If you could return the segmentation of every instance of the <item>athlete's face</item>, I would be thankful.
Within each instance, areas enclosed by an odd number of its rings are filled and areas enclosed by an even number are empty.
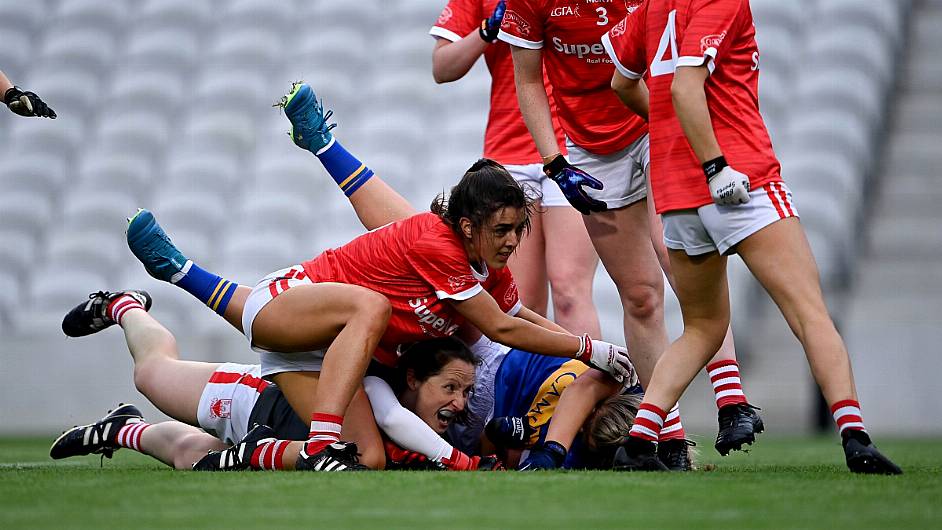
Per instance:
[[[415,406],[414,413],[440,434],[444,433],[460,412],[464,410],[467,400],[474,383],[475,367],[466,361],[455,359],[448,362],[438,374],[430,377],[424,381],[418,381],[411,374],[407,374],[407,392],[413,394]],[[412,401],[407,398],[402,401]]]
[[[526,225],[526,209],[520,208],[504,207],[491,215],[483,227],[474,227],[474,231],[469,230],[472,248],[475,252],[477,260],[484,262],[491,269],[499,269],[505,267],[510,257],[516,249],[520,242]]]

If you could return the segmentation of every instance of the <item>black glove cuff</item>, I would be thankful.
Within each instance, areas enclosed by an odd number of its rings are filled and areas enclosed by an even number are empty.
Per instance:
[[[4,103],[8,105],[22,94],[24,92],[19,87],[13,86],[5,91],[3,98]]]
[[[489,19],[484,19],[481,24],[479,31],[479,35],[481,39],[488,43],[494,43],[497,39],[498,31],[490,32],[487,25]]]
[[[551,456],[558,467],[562,465],[568,452],[566,448],[561,444],[555,441],[547,441],[543,443],[543,449]]]
[[[702,164],[702,167],[708,181],[723,169],[728,166],[724,156],[720,156]]]
[[[564,170],[564,169],[572,167],[568,162],[563,155],[560,154],[547,164],[543,166],[544,173],[551,178]]]

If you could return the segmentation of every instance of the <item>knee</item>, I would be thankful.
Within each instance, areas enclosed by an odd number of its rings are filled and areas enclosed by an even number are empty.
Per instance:
[[[392,311],[391,302],[384,296],[371,290],[363,289],[357,296],[355,302],[356,312],[356,316],[369,327],[380,334],[384,332]]]
[[[159,361],[153,360],[149,361],[139,362],[134,365],[133,378],[136,389],[145,396],[150,396],[152,391],[157,383],[158,373],[160,369]]]
[[[621,290],[620,291],[625,315],[636,320],[647,320],[656,317],[659,313],[663,312],[663,284],[656,285],[652,283],[636,283]]]

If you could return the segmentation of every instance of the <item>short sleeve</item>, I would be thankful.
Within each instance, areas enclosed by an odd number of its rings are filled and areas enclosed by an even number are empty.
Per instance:
[[[450,0],[442,11],[437,20],[428,33],[436,38],[442,38],[452,42],[458,41],[480,26],[481,21],[484,17],[482,10],[482,2],[478,0]]]
[[[491,271],[488,280],[484,282],[484,287],[492,296],[504,312],[512,316],[516,315],[522,307],[522,303],[519,297],[518,290],[512,274],[508,267],[502,269]]]
[[[688,18],[687,26],[682,31],[683,36],[679,51],[679,55],[676,66],[701,66],[706,65],[712,74],[716,63],[721,58],[724,51],[729,48],[729,37],[742,8],[742,0],[699,0],[694,2]]]
[[[463,249],[459,248],[452,242],[446,240],[444,236],[430,236],[417,241],[406,253],[405,258],[420,277],[432,287],[439,299],[450,299],[460,301],[466,300],[481,292],[483,288],[475,276],[467,259]]]
[[[602,44],[620,74],[631,79],[640,79],[646,70],[644,23],[647,2],[623,19],[608,32],[602,36]]]
[[[541,49],[543,45],[543,19],[539,12],[542,2],[538,0],[507,0],[506,9],[498,37],[502,41],[517,47],[532,49]]]

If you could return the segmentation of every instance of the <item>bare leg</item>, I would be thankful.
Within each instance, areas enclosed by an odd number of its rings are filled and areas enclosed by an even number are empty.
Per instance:
[[[537,213],[531,217],[531,228],[509,260],[508,264],[516,282],[520,298],[525,306],[544,317],[547,315],[548,293],[547,267],[543,220],[546,213]],[[539,211],[539,202],[534,209]]]
[[[218,451],[227,447],[223,442],[195,427],[175,420],[152,425],[142,432],[140,443],[140,451],[176,469],[187,470],[210,451]]]
[[[663,277],[650,239],[646,199],[621,209],[584,216],[585,224],[598,254],[617,287],[623,305],[625,333],[631,357],[643,386],[647,386],[658,359],[668,343],[663,313]]]
[[[571,207],[548,207],[542,215],[544,224],[545,242],[545,263],[552,291],[554,314],[556,323],[575,334],[587,333],[593,337],[599,337],[601,333],[599,319],[593,300],[593,282],[599,259],[581,219],[581,214]]]
[[[813,374],[828,403],[832,404],[841,400],[857,398],[850,360],[844,344],[831,319],[823,298],[817,267],[808,242],[797,218],[786,218],[766,227],[749,237],[738,245],[738,251],[752,272],[777,304],[791,329],[803,346]]]
[[[181,361],[173,335],[149,314],[145,311],[132,309],[125,314],[122,320],[122,326],[131,355],[134,361],[134,379],[136,387],[152,403],[167,415],[191,425],[197,425],[197,409],[203,389],[213,372],[218,368],[219,364],[187,361]]]
[[[669,253],[676,280],[676,293],[681,304],[684,323],[684,333],[668,347],[658,362],[650,383],[646,388],[644,402],[652,404],[666,411],[670,410],[696,375],[706,364],[722,343],[729,325],[729,303],[726,276],[726,258],[715,252],[701,256],[690,257],[684,251],[673,251]]]

